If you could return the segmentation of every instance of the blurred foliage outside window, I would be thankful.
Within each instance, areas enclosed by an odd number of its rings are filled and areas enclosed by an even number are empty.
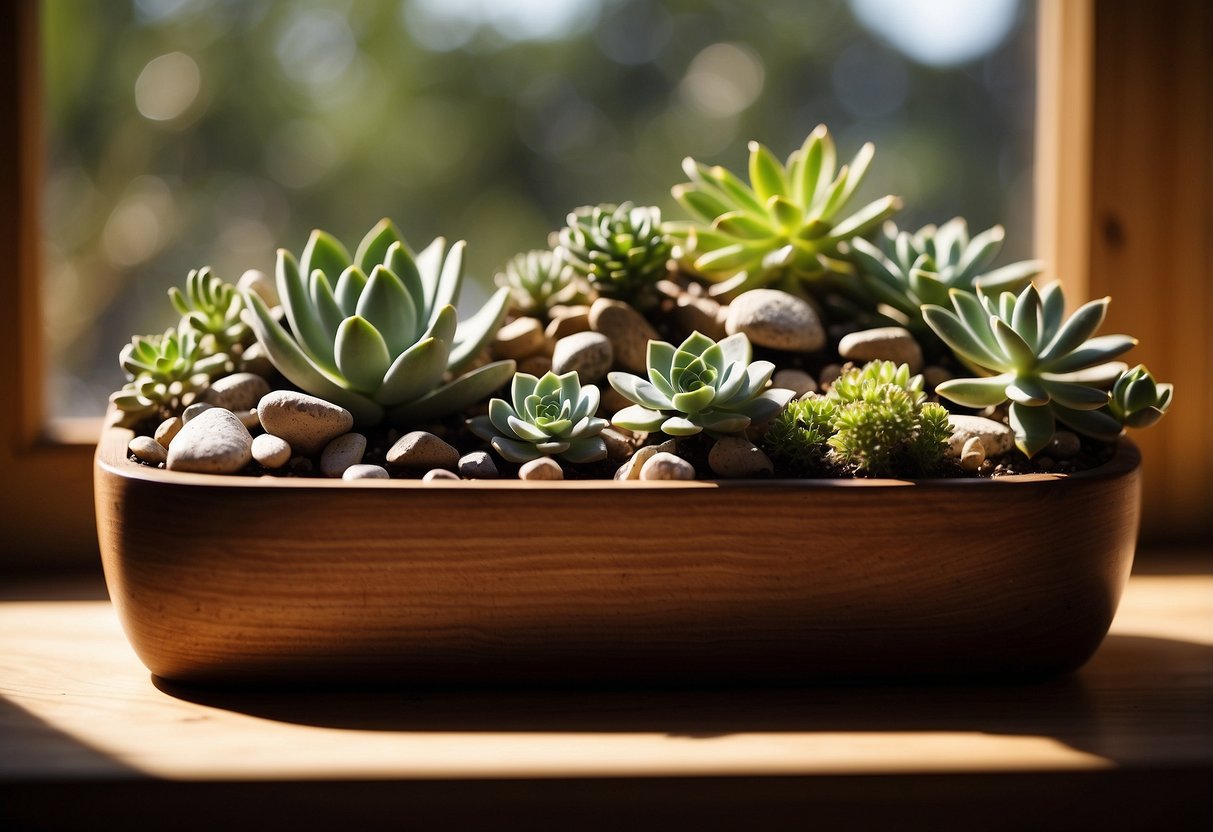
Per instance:
[[[300,251],[311,228],[324,227],[352,245],[381,216],[391,216],[416,248],[438,235],[469,240],[469,272],[483,287],[515,252],[541,246],[576,205],[627,200],[660,206],[668,219],[684,216],[669,194],[684,156],[744,171],[747,139],[758,139],[784,158],[818,122],[829,125],[846,160],[868,139],[878,148],[858,203],[891,192],[905,197],[902,228],[965,215],[974,231],[1001,221],[1009,232],[1003,258],[1029,256],[1035,67],[1033,3],[1013,0],[485,0],[43,0],[48,165],[44,203],[45,319],[49,359],[48,404],[52,416],[100,416],[109,392],[123,383],[116,354],[134,333],[160,332],[174,319],[165,294],[193,268],[209,264],[232,283],[249,267],[271,271],[276,247]]]

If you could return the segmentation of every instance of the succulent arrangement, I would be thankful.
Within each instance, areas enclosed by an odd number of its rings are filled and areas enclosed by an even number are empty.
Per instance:
[[[671,192],[690,218],[664,221],[660,208],[626,202],[577,207],[543,247],[511,257],[495,277],[497,288],[478,309],[460,318],[465,243],[437,239],[415,251],[385,218],[351,251],[326,231],[314,231],[299,255],[279,249],[273,281],[251,271],[232,285],[202,267],[169,294],[179,322],[163,334],[135,337],[119,355],[129,382],[111,397],[117,421],[137,432],[130,453],[145,464],[198,470],[281,476],[586,478],[873,477],[997,476],[1031,470],[1074,471],[1102,463],[1123,431],[1157,423],[1172,403],[1172,386],[1116,360],[1137,343],[1127,335],[1098,335],[1109,299],[1090,301],[1068,315],[1060,283],[1033,284],[1045,267],[1036,261],[997,263],[1005,232],[998,225],[971,236],[963,217],[905,232],[890,220],[902,201],[890,195],[856,208],[851,202],[875,155],[871,143],[838,167],[834,141],[822,125],[782,162],[767,147],[751,142],[748,181],[721,167],[685,160],[686,181]],[[194,435],[208,425],[230,425],[232,460],[195,460]],[[193,419],[215,406],[236,416]]]

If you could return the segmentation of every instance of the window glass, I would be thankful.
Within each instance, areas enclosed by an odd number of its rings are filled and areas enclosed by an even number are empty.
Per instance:
[[[868,139],[878,148],[860,198],[899,193],[907,202],[898,224],[910,228],[964,214],[974,231],[1000,221],[1008,230],[1004,258],[1029,256],[1034,102],[1034,6],[1020,0],[388,0],[127,0],[103,3],[43,0],[48,165],[44,203],[45,299],[50,411],[55,416],[99,415],[122,379],[115,356],[133,333],[162,331],[174,318],[164,293],[191,269],[208,264],[232,283],[248,268],[272,269],[275,248],[301,249],[311,227],[325,227],[352,245],[378,218],[391,215],[416,247],[438,235],[469,240],[470,274],[484,285],[514,252],[542,246],[569,210],[581,204],[629,200],[660,206],[669,219],[683,216],[668,190],[682,180],[682,156],[744,170],[747,139],[759,139],[784,158],[818,122],[829,125],[846,160]]]

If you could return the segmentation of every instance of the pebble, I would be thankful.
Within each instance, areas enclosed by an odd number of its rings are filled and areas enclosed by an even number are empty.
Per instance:
[[[342,479],[348,481],[367,479],[390,479],[389,472],[381,466],[372,464],[355,464],[346,469],[342,475]]]
[[[577,306],[551,310],[552,317],[545,330],[545,338],[553,344],[560,339],[576,333],[590,331],[589,310],[588,306]]]
[[[128,449],[135,457],[142,462],[153,465],[158,465],[167,461],[167,452],[165,446],[152,437],[144,436],[135,436],[128,445]]]
[[[986,457],[985,447],[980,437],[972,435],[964,444],[961,451],[959,464],[965,470],[971,472],[977,472],[985,461]]]
[[[459,481],[460,477],[456,474],[448,470],[440,468],[430,469],[422,478],[423,482],[441,481]]]
[[[473,451],[459,458],[457,465],[458,472],[461,477],[469,479],[496,479],[500,475],[492,458],[486,451]]]
[[[620,463],[625,461],[633,454],[634,443],[630,436],[615,428],[605,428],[600,434],[606,446],[609,461]]]
[[[215,406],[205,402],[195,402],[184,409],[181,416],[183,424],[188,424],[191,420],[207,410],[211,409]]]
[[[240,365],[243,371],[268,378],[276,371],[263,347],[258,341],[245,348],[240,355]]]
[[[795,397],[798,398],[808,393],[816,392],[818,388],[816,380],[807,372],[797,369],[784,369],[776,372],[772,379],[772,387],[790,389],[795,393]]]
[[[614,480],[635,480],[640,478],[640,473],[644,465],[650,458],[659,453],[665,453],[676,454],[676,440],[671,439],[657,445],[647,445],[637,449],[628,461],[623,464],[616,472],[614,476]]]
[[[545,338],[543,326],[537,319],[529,317],[520,317],[500,327],[492,343],[492,351],[497,358],[519,360],[542,353],[545,347]]]
[[[163,421],[156,429],[154,435],[155,440],[166,449],[182,427],[184,423],[180,416],[173,416]]]
[[[204,402],[233,411],[247,411],[255,407],[262,397],[271,391],[269,384],[262,376],[247,372],[240,372],[213,381],[202,397]]]
[[[747,439],[739,437],[723,437],[715,443],[709,453],[708,459],[709,465],[714,473],[723,478],[745,478],[772,474],[774,470],[773,463],[763,451]]]
[[[545,456],[530,461],[522,465],[518,475],[520,480],[536,481],[543,480],[560,480],[564,479],[562,467],[555,460]]]
[[[237,472],[251,461],[252,436],[236,416],[226,409],[210,407],[187,421],[170,445],[167,456],[167,467],[171,470],[204,473],[228,474]]]
[[[978,416],[952,414],[948,417],[952,432],[949,442],[948,456],[959,458],[962,454],[965,443],[971,438],[976,437],[980,439],[987,457],[998,457],[1010,451],[1014,445],[1014,434],[1010,427],[1000,422]]]
[[[352,432],[335,438],[326,445],[321,454],[320,461],[320,470],[323,475],[330,478],[340,478],[349,467],[361,463],[367,446],[367,439],[363,434]]]
[[[675,322],[680,329],[687,332],[698,331],[714,340],[720,341],[728,334],[725,325],[727,318],[727,309],[717,301],[710,298],[683,293],[677,297],[673,314]]]
[[[613,353],[611,342],[606,336],[598,332],[587,331],[572,334],[559,339],[555,344],[552,357],[551,366],[552,371],[559,375],[575,370],[582,384],[594,383],[604,378],[612,365]]]
[[[839,355],[858,364],[876,360],[887,360],[899,364],[908,364],[911,373],[917,373],[923,364],[923,356],[921,348],[910,332],[902,327],[880,327],[851,333],[843,337],[839,344]]]
[[[672,453],[658,452],[649,457],[640,469],[638,479],[643,480],[694,480],[696,472],[692,464]]]
[[[1052,457],[1058,460],[1069,460],[1078,455],[1081,449],[1081,441],[1078,435],[1068,430],[1057,430],[1051,440],[1047,449]]]
[[[729,305],[725,326],[728,334],[745,333],[754,345],[790,352],[813,352],[825,345],[826,334],[816,310],[807,301],[783,291],[771,289],[754,289],[741,294]]]
[[[552,360],[547,355],[537,355],[531,356],[518,362],[517,367],[517,371],[540,377],[552,369]]]
[[[835,363],[824,365],[818,374],[818,383],[821,388],[825,389],[832,385],[840,376],[842,372],[842,365]]]
[[[288,462],[292,455],[291,445],[280,437],[270,434],[260,434],[253,439],[251,449],[253,458],[265,468],[276,469],[280,468]]]
[[[236,411],[237,416],[245,426],[251,431],[260,427],[260,420],[256,408],[242,410]]]
[[[925,388],[929,391],[933,391],[940,384],[953,378],[952,373],[942,367],[935,365],[928,365],[922,369],[922,374],[924,381]]]
[[[634,372],[644,373],[647,369],[647,350],[649,341],[658,339],[657,333],[641,314],[626,303],[599,297],[591,306],[589,316],[591,328],[607,337],[610,341],[616,364]]]
[[[292,391],[278,390],[263,396],[257,406],[257,413],[264,431],[280,437],[288,442],[296,453],[310,455],[319,452],[329,441],[349,431],[353,426],[353,415],[346,409],[314,396]]]
[[[389,464],[416,469],[430,469],[437,468],[452,470],[457,466],[460,456],[455,448],[435,435],[424,431],[413,431],[401,437],[389,450],[385,458]]]

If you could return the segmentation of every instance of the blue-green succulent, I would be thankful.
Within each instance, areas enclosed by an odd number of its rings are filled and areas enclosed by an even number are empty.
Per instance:
[[[601,398],[598,388],[593,385],[581,386],[577,372],[558,375],[549,371],[541,378],[525,373],[516,373],[511,386],[511,402],[497,397],[490,401],[488,415],[471,418],[467,423],[472,432],[486,441],[507,461],[522,463],[544,456],[558,456],[572,463],[588,463],[606,459],[607,449],[601,433],[608,423],[595,415]]]
[[[244,294],[254,332],[276,368],[300,389],[351,410],[357,423],[370,426],[385,419],[401,426],[450,414],[484,398],[506,383],[515,370],[514,361],[499,361],[468,370],[499,327],[507,311],[508,289],[500,288],[479,311],[463,321],[457,321],[456,307],[464,275],[464,242],[449,245],[440,237],[414,255],[391,222],[383,220],[364,237],[352,258],[342,244],[326,232],[314,231],[299,259],[283,249],[277,253],[276,282],[289,330],[277,321],[261,299],[248,290]]]
[[[189,327],[198,334],[205,351],[232,353],[252,343],[253,335],[248,325],[241,317],[245,307],[242,296],[235,286],[225,282],[213,273],[209,267],[189,271],[185,292],[175,286],[169,289],[170,302],[182,318],[181,328]]]
[[[1120,376],[1113,385],[1107,411],[1119,424],[1127,427],[1142,428],[1152,426],[1165,414],[1171,403],[1173,388],[1171,384],[1158,383],[1143,365],[1138,365]]]
[[[559,232],[557,250],[576,272],[582,274],[599,296],[623,301],[643,311],[652,308],[660,298],[655,285],[668,274],[668,262],[672,255],[673,239],[664,231],[659,207],[639,206],[626,202],[617,206],[613,204],[581,207],[568,214],[566,227]]]
[[[522,314],[546,320],[551,306],[575,302],[581,299],[582,285],[575,271],[568,263],[563,252],[559,250],[534,250],[516,255],[495,278],[496,285],[508,289],[512,307]]]
[[[119,363],[129,378],[123,388],[110,396],[110,401],[121,413],[119,424],[130,427],[150,417],[163,418],[178,414],[206,389],[211,379],[223,374],[230,357],[224,353],[207,353],[203,349],[197,332],[187,326],[179,330],[170,327],[163,335],[136,336],[120,352]]]

